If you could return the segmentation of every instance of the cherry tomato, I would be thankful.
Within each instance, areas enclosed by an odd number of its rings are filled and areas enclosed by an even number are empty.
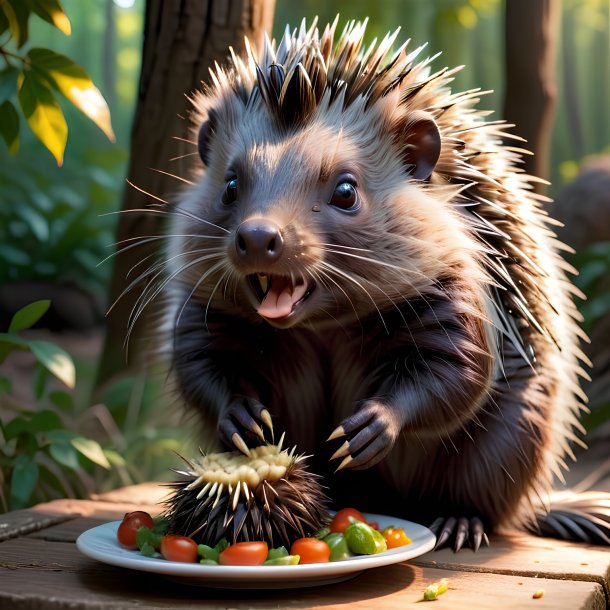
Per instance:
[[[331,532],[336,532],[343,533],[348,526],[355,521],[366,522],[366,519],[361,512],[353,508],[345,508],[338,511],[332,520],[329,526]]]
[[[154,524],[153,519],[147,512],[141,511],[134,511],[125,514],[123,519],[118,529],[117,534],[118,542],[124,547],[130,549],[137,549],[136,537],[136,533],[139,528],[142,527],[152,528]]]
[[[218,561],[220,565],[235,566],[253,566],[262,565],[267,558],[268,550],[268,546],[266,542],[260,541],[253,541],[249,542],[239,542],[231,545],[219,554]]]
[[[330,560],[331,548],[325,541],[314,538],[302,538],[297,540],[292,544],[290,554],[300,556],[300,564],[320,563],[329,562]]]
[[[197,544],[193,539],[178,535],[168,534],[163,537],[160,547],[161,555],[167,560],[171,561],[192,563],[197,560],[198,552]]]
[[[370,524],[368,525],[374,529],[379,531],[380,529],[379,525],[377,521],[371,521],[367,523]]]
[[[405,533],[403,528],[396,528],[388,527],[383,530],[382,534],[386,542],[388,549],[395,548],[406,545],[410,544],[412,542],[410,538]]]

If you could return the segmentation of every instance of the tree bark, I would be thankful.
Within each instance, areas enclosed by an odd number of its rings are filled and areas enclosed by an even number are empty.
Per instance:
[[[239,52],[244,48],[244,35],[255,44],[259,44],[265,31],[271,32],[275,0],[184,0],[179,1],[147,0],[146,4],[142,63],[138,96],[131,137],[131,156],[128,171],[128,184],[125,188],[117,233],[118,250],[134,237],[159,235],[161,215],[137,211],[155,201],[139,189],[163,199],[177,190],[178,181],[151,168],[178,175],[188,160],[179,158],[193,152],[193,147],[180,139],[188,139],[188,122],[185,118],[189,105],[186,95],[198,89],[208,77],[208,68],[216,61],[224,63],[230,45]],[[129,318],[138,296],[138,289],[125,292],[130,283],[143,269],[138,263],[150,255],[154,256],[156,242],[116,254],[109,298],[110,303],[117,302],[107,317],[106,336],[97,376],[97,389],[117,374],[138,368],[143,361],[142,355],[148,351],[146,321],[153,318],[150,313],[145,320],[140,319],[130,338],[128,360],[123,349]]]
[[[535,156],[526,156],[524,166],[526,173],[547,179],[549,175],[549,146],[556,96],[555,67],[558,27],[561,6],[559,0],[508,0],[506,4],[505,36],[506,54],[506,83],[504,116],[508,122],[516,124],[513,132],[527,140],[527,147]],[[536,185],[538,193],[543,189],[543,185]]]

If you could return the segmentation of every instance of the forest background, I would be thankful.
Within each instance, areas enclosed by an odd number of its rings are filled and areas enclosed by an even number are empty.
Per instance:
[[[61,103],[69,126],[68,142],[61,168],[22,121],[18,151],[0,142],[0,331],[8,330],[14,312],[31,301],[44,301],[12,328],[25,343],[8,339],[3,353],[0,338],[0,392],[0,511],[63,495],[84,495],[92,491],[153,478],[167,478],[168,467],[175,464],[173,452],[198,444],[164,387],[164,377],[150,368],[133,370],[96,385],[97,370],[104,331],[104,313],[110,305],[109,294],[117,220],[128,166],[130,137],[139,81],[145,0],[64,0],[61,4],[73,25],[70,37],[40,19],[31,19],[29,36],[34,45],[65,54],[83,66],[104,95],[110,109],[116,142],[112,142],[77,109]],[[501,0],[404,0],[364,1],[276,0],[273,34],[280,37],[287,22],[294,26],[318,14],[321,23],[332,21],[338,12],[343,20],[369,18],[368,41],[400,26],[403,38],[412,38],[412,48],[428,42],[427,54],[443,51],[434,67],[465,65],[455,78],[454,91],[478,88],[488,92],[479,105],[493,111],[490,120],[502,118],[505,88],[505,3]],[[549,196],[560,197],[588,161],[610,152],[610,2],[606,0],[565,0],[560,4],[555,75],[557,94],[549,151]],[[589,294],[588,302],[579,303],[587,330],[594,333],[610,311],[610,292],[607,284],[610,266],[610,244],[605,240],[582,244],[573,260],[581,272],[578,284]],[[74,365],[75,389],[66,388],[45,356],[32,348],[33,342],[47,340],[50,329],[52,343],[63,346]],[[604,427],[610,418],[609,393],[602,388],[584,425],[594,431]],[[606,220],[609,214],[610,183],[605,189]],[[0,97],[6,94],[0,79]]]

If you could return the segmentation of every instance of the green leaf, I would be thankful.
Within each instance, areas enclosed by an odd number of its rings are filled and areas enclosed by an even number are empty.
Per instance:
[[[105,100],[84,69],[66,56],[55,52],[49,49],[33,48],[27,54],[34,69],[39,70],[54,83],[58,90],[101,129],[111,141],[115,142],[115,136],[111,124],[110,112]]]
[[[7,378],[2,376],[0,378],[0,394],[4,393],[5,394],[11,394],[12,392],[12,385],[11,380]]]
[[[16,3],[9,0],[0,0],[0,9],[5,16],[11,33],[11,37],[15,40],[18,48],[24,45],[28,38],[28,22],[30,10],[26,3],[19,0]]]
[[[39,469],[32,457],[25,455],[19,455],[15,461],[11,479],[11,490],[10,492],[12,509],[22,508],[26,506],[37,484],[39,476]]]
[[[48,396],[49,400],[62,411],[67,412],[71,412],[74,408],[74,404],[73,397],[66,392],[62,391],[51,391]]]
[[[0,72],[0,103],[3,103],[15,95],[17,91],[17,82],[19,73],[18,69],[12,66],[9,66]]]
[[[68,443],[54,443],[49,446],[49,454],[56,462],[73,470],[77,470],[79,467],[78,455],[74,447]]]
[[[9,29],[9,22],[5,14],[1,5],[0,6],[0,33],[4,33],[5,31]],[[1,489],[0,491],[0,499],[1,497]]]
[[[0,365],[11,352],[21,349],[29,349],[28,342],[17,335],[5,333],[0,333]]]
[[[82,437],[76,437],[71,440],[72,446],[89,460],[98,465],[106,469],[110,469],[111,466],[99,443],[93,440]]]
[[[5,426],[5,437],[7,442],[13,439],[18,437],[22,433],[28,431],[29,425],[29,420],[25,419],[24,417],[18,416],[8,422]]]
[[[117,467],[125,467],[127,464],[123,456],[119,453],[113,450],[107,449],[103,449],[104,453],[108,460],[111,465]]]
[[[9,101],[4,101],[0,106],[0,134],[6,143],[10,153],[13,155],[17,154],[19,147],[19,128],[20,126],[18,114],[13,104]]]
[[[0,256],[4,261],[14,265],[22,266],[26,266],[30,264],[31,260],[28,254],[19,249],[7,244],[0,243]]]
[[[15,313],[11,321],[9,328],[9,332],[18,332],[22,330],[30,328],[46,313],[50,306],[51,300],[37,300],[25,306]]]
[[[68,128],[62,111],[52,91],[35,71],[31,70],[20,74],[19,100],[22,111],[32,131],[49,151],[53,154],[59,166],[63,164],[63,156],[67,139]]]
[[[29,0],[33,11],[44,20],[58,28],[61,31],[67,36],[71,34],[71,24],[64,10],[58,0]]]
[[[34,379],[34,392],[36,400],[40,402],[44,395],[48,374],[48,370],[44,367],[39,362],[35,368],[36,369]]]
[[[58,414],[50,410],[46,409],[45,410],[37,411],[30,420],[28,430],[31,432],[45,432],[54,430],[62,427],[62,422]]]
[[[34,354],[39,362],[44,366],[57,378],[70,388],[74,388],[75,382],[75,367],[72,359],[69,354],[59,347],[49,342],[37,340],[27,342],[30,349]]]

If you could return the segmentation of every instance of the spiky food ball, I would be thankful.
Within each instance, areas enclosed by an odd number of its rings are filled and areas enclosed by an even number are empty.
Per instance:
[[[175,471],[187,478],[170,484],[174,491],[171,497],[166,501],[171,532],[191,537],[199,542],[213,546],[223,537],[231,543],[250,540],[264,540],[272,547],[282,545],[289,546],[295,539],[313,534],[323,526],[328,517],[326,508],[328,500],[319,481],[319,476],[307,471],[305,456],[295,454],[295,449],[282,451],[281,442],[277,445],[266,445],[251,449],[248,456],[237,452],[202,454],[200,458],[185,461],[189,468]]]

